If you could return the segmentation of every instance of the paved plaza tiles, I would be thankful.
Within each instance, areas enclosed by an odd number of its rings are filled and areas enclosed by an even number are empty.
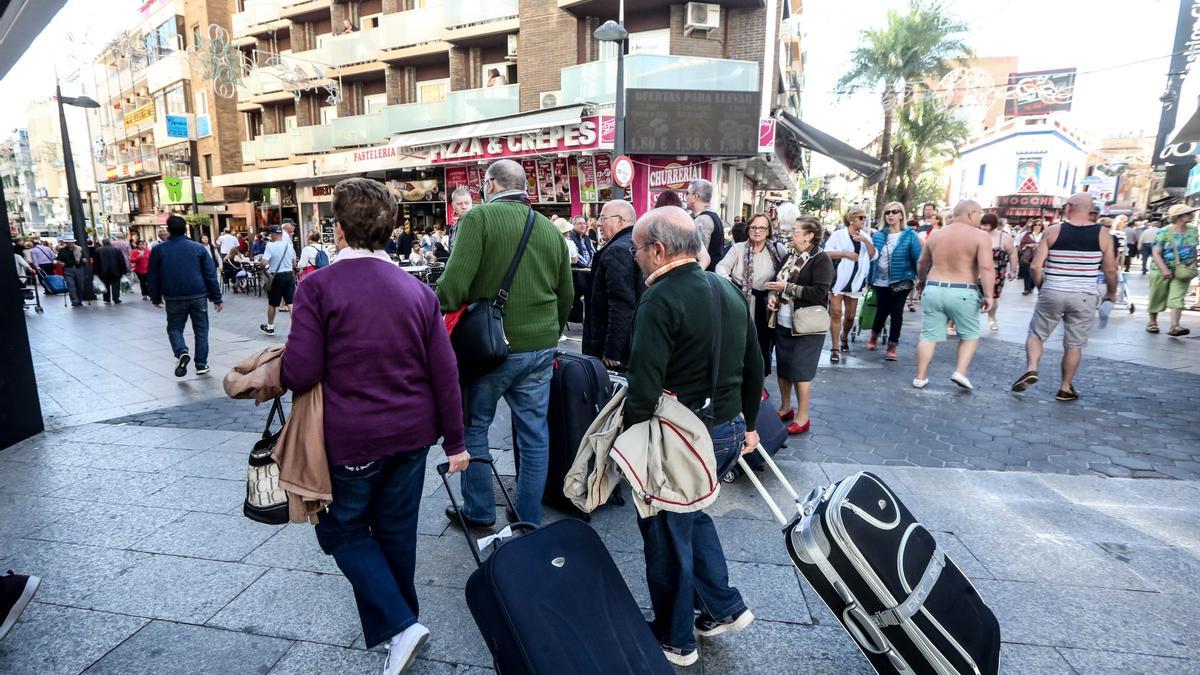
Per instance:
[[[909,389],[918,314],[908,314],[899,364],[885,364],[858,343],[844,364],[823,364],[815,383],[814,430],[781,451],[780,466],[800,492],[867,467],[885,478],[972,580],[1002,622],[1004,673],[1200,673],[1200,405],[1200,341],[1144,334],[1145,312],[1119,317],[1092,338],[1077,385],[1082,398],[1070,405],[1054,402],[1056,346],[1046,355],[1043,383],[1019,396],[1006,387],[1023,370],[1021,342],[1033,300],[1011,291],[1003,300],[1000,333],[984,338],[971,377],[979,390],[961,393],[948,382],[953,342],[942,346],[928,390]],[[375,673],[382,668],[384,653],[364,650],[350,587],[305,525],[265,526],[240,516],[246,453],[261,428],[266,409],[224,399],[219,378],[235,361],[287,336],[288,318],[282,315],[276,336],[262,336],[263,299],[234,296],[213,320],[212,375],[174,379],[162,312],[138,300],[71,310],[51,301],[44,316],[27,316],[47,431],[0,453],[0,568],[40,575],[44,583],[14,631],[0,643],[1,673]],[[870,667],[789,562],[778,528],[748,483],[725,486],[713,514],[730,563],[731,581],[743,591],[758,620],[745,632],[702,641],[697,673],[868,673]],[[492,662],[465,606],[462,589],[473,565],[461,534],[440,513],[448,499],[430,463],[420,515],[417,576],[422,619],[433,632],[415,673],[490,673]],[[649,604],[633,507],[598,510],[593,520],[643,608]],[[507,419],[500,419],[492,435],[503,473],[513,474]],[[1145,295],[1144,281],[1132,278],[1135,301]],[[1189,313],[1184,323],[1200,334],[1200,317]],[[571,332],[563,348],[578,348]]]

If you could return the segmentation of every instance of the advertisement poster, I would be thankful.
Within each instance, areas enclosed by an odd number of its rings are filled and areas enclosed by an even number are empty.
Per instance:
[[[595,170],[595,179],[598,195],[598,201],[605,202],[612,199],[612,193],[611,158],[609,155],[596,155],[594,158]]]
[[[538,202],[537,175],[537,162],[534,160],[522,160],[522,164],[526,178],[526,189],[527,195],[531,202]]]
[[[571,204],[571,194],[567,158],[557,158],[552,161],[554,180],[554,197],[553,202]]]
[[[1005,118],[1032,115],[1040,115],[1056,112],[1066,112],[1071,110],[1076,73],[1076,68],[1017,73],[1009,74],[1005,105]]]
[[[485,169],[477,166],[466,166],[467,176],[467,186],[472,192],[473,199],[474,203],[479,204],[483,202],[482,195],[482,185]]]
[[[441,182],[442,172],[436,171],[413,170],[396,172],[393,178],[386,183],[398,202],[443,202],[447,199]]]
[[[446,210],[447,224],[452,225],[457,221],[457,217],[449,201],[453,192],[459,187],[467,187],[470,189],[466,167],[452,167],[445,169],[445,182],[447,198],[447,206]],[[473,192],[473,199],[475,195]]]
[[[581,203],[596,203],[598,200],[598,195],[596,183],[596,177],[595,164],[592,157],[579,157],[576,161],[578,176],[580,199]]]
[[[554,185],[553,164],[551,160],[537,160],[537,172],[538,198],[537,203],[554,203]]]
[[[1042,162],[1041,158],[1018,158],[1017,181],[1017,194],[1036,194],[1040,193],[1040,171]]]

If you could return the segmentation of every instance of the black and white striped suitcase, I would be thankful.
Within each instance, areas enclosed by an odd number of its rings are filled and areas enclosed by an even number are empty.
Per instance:
[[[749,471],[742,457],[738,461],[783,527],[786,547],[794,563],[851,636],[877,673],[956,675],[993,675],[999,672],[1000,628],[997,620],[968,579],[882,480],[870,472],[859,472],[800,498],[767,454],[760,447],[759,452],[795,501],[795,512],[789,519],[778,507],[753,471]]]

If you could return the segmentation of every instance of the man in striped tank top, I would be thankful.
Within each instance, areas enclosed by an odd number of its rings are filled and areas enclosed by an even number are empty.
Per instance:
[[[1091,222],[1090,213],[1094,209],[1093,194],[1077,193],[1066,202],[1064,222],[1050,227],[1039,244],[1029,269],[1039,292],[1026,343],[1027,370],[1012,386],[1013,391],[1023,391],[1039,380],[1038,367],[1045,343],[1060,322],[1064,329],[1064,355],[1062,361],[1062,384],[1055,398],[1060,401],[1074,401],[1079,397],[1072,384],[1091,330],[1096,320],[1099,302],[1096,281],[1099,272],[1103,270],[1106,283],[1106,294],[1102,301],[1115,302],[1118,283],[1113,239],[1107,227]]]

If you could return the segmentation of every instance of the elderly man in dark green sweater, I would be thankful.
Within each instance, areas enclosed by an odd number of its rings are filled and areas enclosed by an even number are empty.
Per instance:
[[[721,330],[712,434],[719,476],[725,474],[740,455],[753,450],[759,444],[755,424],[763,387],[763,362],[746,301],[732,284],[703,271],[696,260],[702,246],[692,219],[679,207],[662,207],[648,212],[634,226],[632,250],[648,286],[639,303],[634,322],[624,422],[628,426],[651,418],[662,391],[669,390],[692,409],[699,409],[710,396],[712,331]],[[655,616],[652,627],[669,661],[685,667],[698,661],[697,635],[707,637],[745,629],[754,619],[738,591],[729,585],[726,562],[712,519],[704,512],[682,513],[665,512],[637,521],[644,541],[648,585]],[[713,276],[720,288],[721,320],[717,326],[708,276]]]
[[[490,457],[488,434],[500,397],[506,399],[515,422],[516,439],[521,451],[516,506],[520,520],[540,524],[542,517],[541,499],[547,474],[549,443],[547,412],[554,354],[573,301],[574,294],[567,248],[563,237],[547,218],[537,213],[528,245],[509,291],[503,324],[512,353],[500,367],[467,385],[466,396],[467,417],[466,445],[471,457]],[[448,313],[472,302],[495,297],[518,246],[531,208],[525,191],[526,179],[522,166],[510,160],[499,160],[488,167],[482,188],[485,204],[470,210],[457,225],[455,244],[436,291],[443,311]],[[463,514],[470,527],[489,527],[496,521],[491,473],[487,466],[471,465],[462,477]],[[458,522],[452,505],[445,512],[452,522]]]

